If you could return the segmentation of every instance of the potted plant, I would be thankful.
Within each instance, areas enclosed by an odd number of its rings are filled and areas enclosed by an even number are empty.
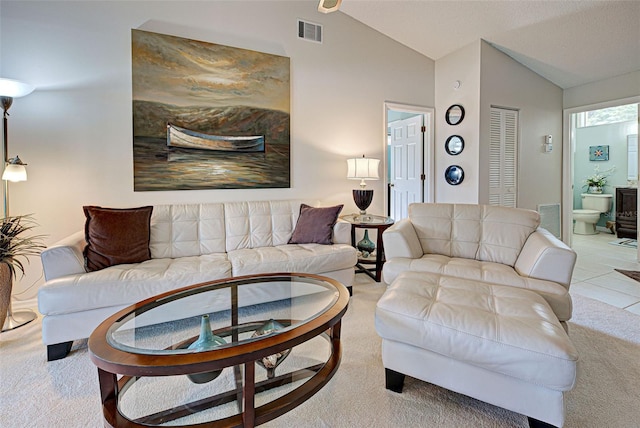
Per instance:
[[[589,193],[602,193],[603,189],[607,182],[607,178],[612,174],[616,167],[614,166],[602,172],[600,170],[598,165],[594,169],[594,174],[590,176],[585,179],[585,183],[583,187],[587,187]]]
[[[45,247],[42,241],[44,236],[29,236],[29,232],[37,226],[30,214],[19,216],[7,216],[2,219],[0,225],[0,330],[4,324],[10,305],[13,281],[19,271],[24,276],[24,262],[29,262],[28,257],[38,255]]]

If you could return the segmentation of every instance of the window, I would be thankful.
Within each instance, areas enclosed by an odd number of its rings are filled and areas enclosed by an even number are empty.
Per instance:
[[[638,104],[630,104],[626,105],[612,107],[596,110],[578,113],[577,124],[578,128],[630,121],[636,121],[638,116]]]

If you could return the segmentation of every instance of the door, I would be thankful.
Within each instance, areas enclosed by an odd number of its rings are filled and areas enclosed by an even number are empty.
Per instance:
[[[508,109],[492,107],[490,112],[489,183],[489,204],[510,207],[516,207],[517,203],[517,154],[518,132],[518,111]]]
[[[410,118],[390,122],[388,126],[389,147],[390,209],[390,216],[396,221],[408,217],[408,207],[410,203],[423,201],[423,145],[425,128],[423,122],[423,115],[418,115]]]

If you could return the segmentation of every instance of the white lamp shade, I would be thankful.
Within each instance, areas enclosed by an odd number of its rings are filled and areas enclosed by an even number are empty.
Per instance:
[[[15,80],[12,79],[0,78],[0,96],[14,98],[22,97],[27,95],[31,93],[34,89],[32,85]]]
[[[25,181],[27,180],[27,173],[25,165],[15,164],[7,164],[4,171],[2,176],[2,180],[14,182]]]
[[[370,158],[361,157],[363,158],[355,158],[347,160],[348,167],[347,178],[351,179],[368,180],[375,180],[379,179],[378,169],[380,161],[381,160]]]

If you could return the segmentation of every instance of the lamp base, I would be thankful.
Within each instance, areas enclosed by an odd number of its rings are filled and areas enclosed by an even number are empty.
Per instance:
[[[353,189],[353,195],[354,201],[356,205],[360,210],[361,215],[366,215],[366,210],[370,205],[372,201],[373,197],[373,190],[367,189],[368,190],[362,189]]]
[[[31,322],[37,318],[36,313],[32,311],[27,309],[27,310],[14,311],[8,314],[6,318],[3,326],[1,331],[4,332],[13,330],[23,326]]]

